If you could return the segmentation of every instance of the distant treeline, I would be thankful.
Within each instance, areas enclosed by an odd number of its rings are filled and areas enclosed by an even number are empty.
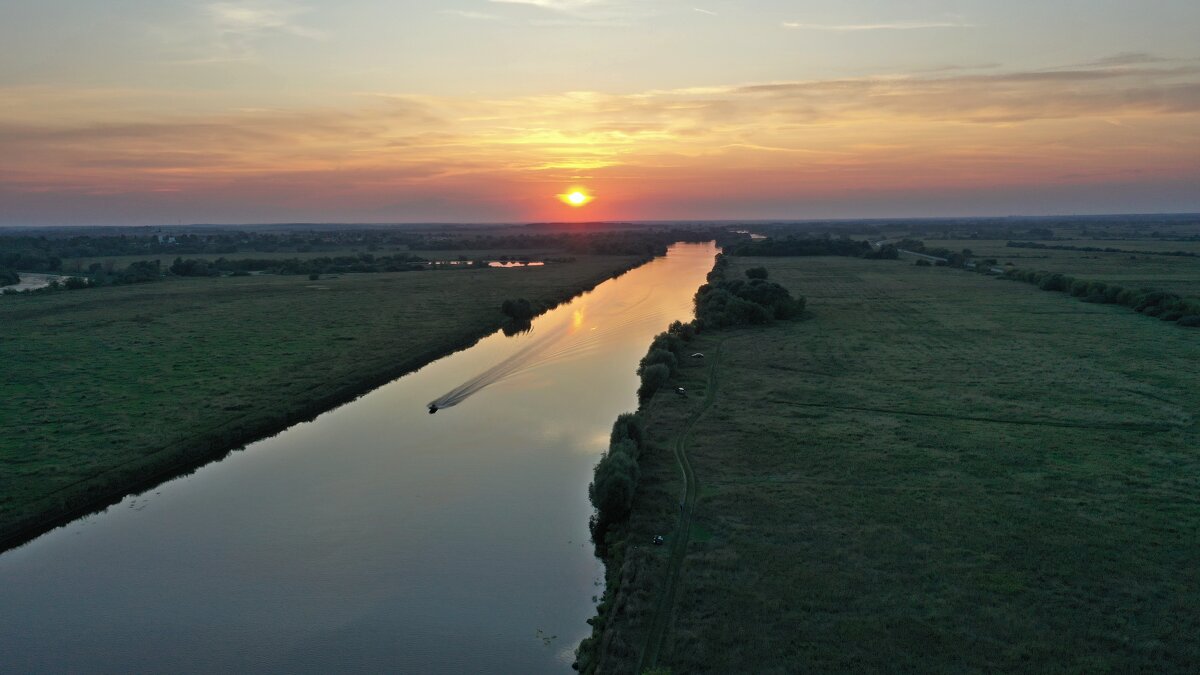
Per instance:
[[[1006,246],[1012,248],[1042,249],[1071,251],[1116,253],[1184,257],[1200,257],[1200,253],[1179,250],[1173,251],[1149,251],[1122,249],[1110,247],[1099,247],[1064,245],[1050,245],[1037,242],[1025,241],[1008,241]]]
[[[421,257],[404,254],[378,256],[368,253],[351,256],[321,257],[312,258],[268,259],[239,258],[231,259],[221,258],[214,260],[176,258],[169,270],[172,275],[194,277],[217,276],[229,273],[267,272],[285,275],[397,272],[402,271],[424,270],[428,262]],[[462,266],[487,266],[483,261],[477,261]]]
[[[707,227],[571,233],[465,234],[454,232],[420,232],[377,230],[267,233],[244,231],[213,233],[174,233],[66,236],[15,234],[0,233],[0,267],[22,271],[60,273],[65,259],[147,255],[227,256],[234,254],[292,252],[305,253],[364,248],[371,254],[381,249],[434,250],[556,249],[578,254],[621,255],[662,255],[670,244],[678,241],[697,242],[730,237],[723,227]]]
[[[1177,294],[1152,288],[1130,289],[1118,285],[1086,280],[1051,272],[1010,269],[1004,274],[1004,278],[1035,284],[1043,290],[1067,293],[1085,302],[1122,305],[1140,313],[1167,321],[1173,321],[1183,327],[1200,327],[1200,300],[1185,298]]]
[[[769,237],[764,239],[741,241],[725,247],[730,255],[745,256],[834,256],[857,257],[871,259],[897,259],[899,254],[896,246],[886,245],[876,249],[868,241],[845,238],[819,237],[808,237],[789,235],[785,237]]]
[[[20,277],[16,272],[10,269],[0,268],[0,287],[14,285],[20,283]]]

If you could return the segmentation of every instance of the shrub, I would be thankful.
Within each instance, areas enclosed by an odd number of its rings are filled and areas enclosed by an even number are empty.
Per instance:
[[[684,342],[691,342],[694,338],[696,334],[695,326],[692,322],[684,323],[679,321],[675,321],[668,327],[668,333],[679,337]]]
[[[923,258],[918,258],[915,263],[915,266],[932,267],[932,263],[928,260]]]
[[[638,397],[640,402],[644,402],[650,399],[670,378],[670,371],[667,365],[661,364],[654,364],[641,369],[641,384],[638,391]]]
[[[755,279],[759,279],[766,280],[768,277],[768,270],[764,267],[754,267],[746,270],[745,273],[746,277],[752,280]]]
[[[635,494],[638,475],[638,468],[634,459],[625,452],[610,449],[595,468],[593,481],[589,486],[589,499],[597,511],[597,528],[601,533],[607,524],[620,521],[627,517]]]
[[[520,298],[515,300],[510,299],[506,300],[502,303],[501,311],[507,316],[512,319],[519,322],[527,322],[531,320],[535,313],[533,308],[530,302],[524,298]]]
[[[1177,321],[1177,325],[1183,327],[1196,328],[1200,328],[1200,315],[1188,315],[1182,317]]]
[[[643,373],[646,368],[658,364],[666,365],[672,377],[678,372],[678,360],[673,352],[655,346],[649,352],[640,362],[638,370],[639,375]]]
[[[610,437],[610,446],[626,440],[633,442],[640,451],[644,446],[645,429],[643,419],[637,413],[626,413],[619,415],[614,423]]]

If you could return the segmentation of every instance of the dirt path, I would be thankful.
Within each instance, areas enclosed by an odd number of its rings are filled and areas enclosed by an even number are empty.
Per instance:
[[[667,630],[673,610],[680,571],[686,552],[698,489],[697,479],[687,456],[687,443],[694,427],[711,406],[715,398],[718,385],[717,370],[723,341],[718,343],[710,361],[705,398],[701,407],[689,418],[685,427],[676,438],[674,452],[684,478],[685,486],[680,519],[677,529],[671,540],[671,548],[665,584],[648,633],[647,642],[636,672],[655,667],[667,634]]]

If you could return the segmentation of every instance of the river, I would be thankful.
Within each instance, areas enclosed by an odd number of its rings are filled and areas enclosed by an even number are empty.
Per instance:
[[[0,672],[323,672],[356,670],[423,673],[480,672],[567,672],[603,587],[603,571],[589,540],[587,486],[616,415],[636,408],[636,365],[652,338],[674,320],[691,318],[691,297],[711,268],[716,249],[712,244],[676,244],[667,254],[535,319],[531,331],[511,338],[498,333],[356,400],[91,516],[55,530],[0,556]],[[436,399],[452,403],[431,415],[425,405]]]

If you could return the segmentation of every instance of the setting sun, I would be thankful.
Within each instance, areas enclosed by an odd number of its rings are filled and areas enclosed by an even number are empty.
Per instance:
[[[582,207],[590,202],[595,198],[581,190],[572,190],[558,196],[560,200],[569,205],[575,207]]]

